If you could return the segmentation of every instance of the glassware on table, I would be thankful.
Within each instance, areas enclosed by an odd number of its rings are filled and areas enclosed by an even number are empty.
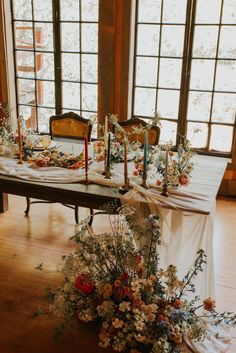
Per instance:
[[[45,148],[43,149],[47,149],[51,143],[51,136],[49,135],[42,135],[40,138],[40,141],[41,145]]]

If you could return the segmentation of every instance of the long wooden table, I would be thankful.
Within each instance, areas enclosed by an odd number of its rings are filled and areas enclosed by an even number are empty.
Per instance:
[[[112,202],[117,202],[119,206],[121,195],[115,189],[95,184],[86,185],[79,183],[50,183],[39,181],[30,181],[6,175],[0,174],[0,212],[3,213],[8,209],[8,194],[16,195],[54,202],[58,202],[73,205],[90,208],[99,209],[105,204]],[[206,156],[195,156],[198,164],[194,170],[191,182],[187,188],[183,188],[184,191],[190,192],[199,192],[208,196],[213,199],[215,198],[223,176],[227,161],[225,158],[212,157]]]
[[[0,175],[0,212],[2,213],[8,210],[8,194],[10,194],[54,202],[58,202],[83,207],[98,209],[102,208],[107,203],[115,202],[120,206],[120,199],[121,195],[112,188],[107,187],[94,184],[86,185],[78,183],[64,184],[26,181],[15,177]]]

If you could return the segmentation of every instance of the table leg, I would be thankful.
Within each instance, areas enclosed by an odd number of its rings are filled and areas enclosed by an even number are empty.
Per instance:
[[[3,213],[7,211],[8,209],[8,194],[4,193],[0,193],[0,213]]]

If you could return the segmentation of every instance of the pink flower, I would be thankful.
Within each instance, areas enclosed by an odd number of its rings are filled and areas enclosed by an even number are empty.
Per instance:
[[[185,186],[187,186],[189,183],[189,178],[187,174],[183,174],[179,177],[179,181],[180,185]]]

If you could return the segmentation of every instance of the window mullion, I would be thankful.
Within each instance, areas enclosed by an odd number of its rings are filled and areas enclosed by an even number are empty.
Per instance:
[[[54,61],[55,83],[55,107],[56,113],[57,115],[62,113],[62,90],[61,69],[61,46],[60,41],[61,43],[60,36],[61,38],[60,21],[60,0],[54,0],[52,1],[53,11],[53,20],[54,42]]]
[[[178,120],[177,137],[177,144],[181,142],[182,136],[186,136],[187,124],[187,112],[189,89],[190,81],[191,61],[193,46],[194,26],[195,20],[196,6],[197,0],[188,0],[187,4],[185,33],[183,55],[183,59],[181,79],[180,97],[179,104]]]

